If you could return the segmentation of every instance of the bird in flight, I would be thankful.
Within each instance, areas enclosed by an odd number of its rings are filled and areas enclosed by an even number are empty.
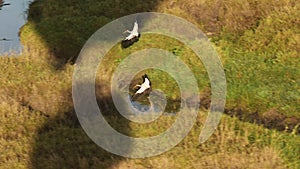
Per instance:
[[[143,83],[140,85],[136,85],[136,87],[140,87],[139,88],[132,97],[132,100],[136,100],[137,98],[145,93],[147,93],[145,92],[149,90],[147,89],[151,89],[151,83],[147,75],[148,74],[144,74],[142,77],[143,79]]]
[[[122,47],[125,48],[126,48],[132,45],[133,43],[138,41],[140,36],[140,33],[138,31],[138,24],[136,20],[134,23],[134,26],[132,30],[131,31],[127,30],[122,33],[129,33],[129,34],[121,43]]]

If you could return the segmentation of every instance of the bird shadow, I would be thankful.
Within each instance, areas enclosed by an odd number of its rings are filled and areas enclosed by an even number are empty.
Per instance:
[[[136,42],[138,42],[141,35],[140,36],[140,33],[138,37],[135,37],[129,40],[123,40],[121,43],[121,47],[125,49],[126,48],[130,47],[132,45]]]

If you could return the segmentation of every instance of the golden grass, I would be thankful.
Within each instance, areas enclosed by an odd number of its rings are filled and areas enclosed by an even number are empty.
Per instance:
[[[22,28],[21,35],[22,42],[28,47],[20,57],[0,57],[0,168],[138,168],[276,168],[299,168],[300,137],[295,133],[279,132],[224,116],[214,134],[203,144],[198,144],[198,137],[205,119],[205,112],[199,112],[199,116],[193,128],[187,137],[171,150],[158,156],[144,159],[129,159],[120,157],[107,152],[96,145],[86,135],[76,120],[71,99],[71,89],[72,75],[74,67],[56,60],[55,48],[68,51],[64,53],[63,58],[71,58],[66,54],[78,51],[80,46],[92,31],[111,20],[107,17],[99,16],[99,24],[91,21],[85,24],[73,24],[82,22],[87,19],[83,17],[77,20],[73,15],[98,14],[99,7],[115,8],[111,11],[117,12],[112,1],[90,2],[83,3],[91,8],[83,8],[72,1],[42,1],[53,5],[36,6],[30,11],[38,13],[44,11],[43,15],[38,15],[38,21],[31,18],[29,22]],[[243,0],[210,1],[204,0],[181,1],[166,0],[157,2],[153,10],[178,15],[190,21],[212,35],[211,39],[220,54],[226,70],[228,81],[228,108],[237,107],[252,111],[256,108],[263,110],[273,107],[280,107],[280,111],[298,116],[299,107],[293,101],[299,99],[297,90],[291,92],[285,89],[297,89],[298,66],[297,53],[299,49],[299,28],[297,24],[299,20],[299,3],[295,0],[283,0],[270,3],[269,1]],[[139,42],[124,52],[116,46],[109,54],[109,59],[103,61],[107,68],[102,78],[106,79],[104,92],[97,95],[105,93],[109,85],[110,74],[121,59],[146,44],[152,47],[160,47],[175,53],[192,66],[197,62],[197,68],[201,66],[195,58],[187,58],[193,54],[187,49],[182,48],[180,43],[175,41],[165,46],[166,38],[155,36],[151,38],[143,35]],[[175,117],[165,116],[150,125],[141,125],[128,122],[108,116],[107,120],[117,129],[126,134],[137,137],[154,135],[163,131],[173,123]],[[198,76],[201,87],[208,85],[206,73],[200,68],[194,70]],[[121,13],[115,14],[109,10],[105,10],[104,14],[112,18],[124,14],[125,7]],[[81,27],[66,29],[69,25],[83,25],[87,27],[81,37]],[[142,11],[147,5],[137,6],[137,10],[130,8],[132,12]],[[150,71],[151,76],[156,77],[158,73],[154,71]],[[64,27],[57,27],[56,23],[65,23]],[[65,17],[69,18],[68,23],[62,22]],[[53,66],[51,62],[55,62],[61,66]],[[118,0],[117,4],[128,5]],[[156,40],[156,44],[150,44],[151,40]],[[65,41],[75,43],[66,45]],[[152,82],[159,82],[155,77]],[[166,77],[164,81],[171,81]],[[156,86],[161,89],[165,86]],[[67,34],[63,30],[68,30]]]

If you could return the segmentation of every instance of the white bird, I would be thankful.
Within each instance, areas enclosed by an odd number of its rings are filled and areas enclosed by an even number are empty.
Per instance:
[[[140,88],[135,92],[135,93],[132,98],[134,100],[140,95],[144,93],[146,90],[151,88],[151,83],[147,75],[148,74],[146,74],[142,76],[143,80],[143,83],[140,85],[135,85]]]
[[[123,32],[125,33],[128,32],[126,33],[131,33],[124,39],[126,40],[130,40],[135,37],[138,37],[139,35],[138,29],[138,25],[137,21],[134,22],[134,26],[132,30],[132,31],[127,30]]]
[[[129,34],[122,42],[122,47],[125,48],[129,47],[131,45],[135,42],[138,41],[139,37],[140,37],[140,33],[138,31],[138,24],[136,20],[134,23],[133,29],[131,31],[127,30],[122,33],[129,33]]]

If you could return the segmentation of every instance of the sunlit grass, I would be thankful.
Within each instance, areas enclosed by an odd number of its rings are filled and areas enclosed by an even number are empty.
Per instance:
[[[67,60],[77,53],[90,35],[97,29],[106,23],[125,14],[148,10],[149,6],[156,2],[148,2],[132,8],[137,1],[124,2],[120,1],[93,1],[83,2],[46,0],[35,2],[31,9],[31,17],[20,33],[22,42],[27,48],[19,57],[7,56],[0,58],[0,151],[0,168],[188,168],[267,168],[299,168],[300,139],[296,128],[280,132],[225,116],[224,115],[217,129],[207,142],[199,145],[198,138],[204,123],[207,112],[201,111],[193,128],[187,137],[171,150],[158,156],[144,159],[128,159],[113,155],[100,148],[90,140],[76,120],[71,95],[73,66],[55,60],[56,52],[60,52],[58,56]],[[153,10],[171,13],[189,20],[204,31],[213,35],[210,39],[219,54],[225,69],[227,81],[227,100],[226,109],[241,109],[243,114],[256,112],[260,115],[272,108],[287,116],[299,118],[300,107],[299,82],[300,78],[299,69],[300,65],[299,54],[299,4],[292,0],[285,0],[273,2],[248,0],[238,1],[233,0],[221,2],[201,0],[187,2],[164,0],[156,4]],[[171,52],[189,66],[195,75],[200,91],[209,87],[209,81],[206,71],[198,57],[180,42],[161,35],[145,34],[133,46],[122,50],[119,44],[113,47],[103,60],[104,70],[99,70],[96,82],[101,83],[98,78],[106,79],[102,84],[108,90],[111,74],[128,55],[139,50],[149,48],[159,48]],[[105,117],[114,128],[131,136],[139,137],[156,135],[170,127],[177,116],[162,116],[159,120],[147,125],[138,124],[111,116]],[[149,69],[145,71],[151,79],[154,88],[162,90],[171,101],[179,98],[179,89],[174,79],[162,71]],[[49,63],[55,62],[62,65],[58,68]],[[282,121],[286,126],[293,119]],[[135,78],[140,79],[139,75],[145,72],[141,72]]]
[[[205,112],[200,112],[195,124],[191,131],[184,140],[169,151],[158,156],[144,159],[128,159],[119,157],[111,154],[103,150],[90,140],[79,125],[77,125],[70,119],[65,117],[55,118],[48,118],[35,111],[31,111],[26,108],[14,103],[10,105],[5,104],[0,104],[1,110],[1,123],[5,124],[0,127],[1,133],[6,133],[1,135],[0,144],[2,150],[6,150],[1,155],[0,161],[6,169],[8,167],[29,168],[33,167],[38,168],[48,166],[48,167],[69,168],[75,167],[80,168],[107,167],[112,168],[117,165],[123,168],[147,168],[152,167],[183,168],[187,167],[224,168],[229,168],[233,167],[242,168],[246,166],[249,168],[255,168],[259,165],[264,168],[285,168],[286,165],[293,169],[299,166],[298,156],[300,139],[299,136],[266,129],[265,128],[248,123],[241,122],[235,118],[223,116],[222,120],[215,132],[205,143],[199,145],[198,137],[205,120]],[[159,121],[144,125],[130,122],[128,123],[113,117],[106,118],[114,128],[127,134],[127,135],[135,137],[156,135],[170,126],[176,118],[175,116],[162,116]],[[125,161],[129,166],[124,163]]]

